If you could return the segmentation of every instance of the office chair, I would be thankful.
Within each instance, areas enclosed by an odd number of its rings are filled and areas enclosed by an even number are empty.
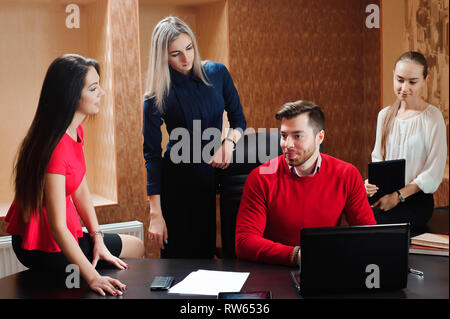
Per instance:
[[[235,247],[235,239],[236,219],[245,182],[248,175],[253,169],[270,160],[282,154],[280,143],[280,134],[278,131],[270,132],[271,131],[247,134],[242,137],[237,144],[233,156],[232,162],[226,170],[218,170],[218,191],[220,199],[220,214],[221,226],[222,250],[218,255],[223,258],[236,258]]]

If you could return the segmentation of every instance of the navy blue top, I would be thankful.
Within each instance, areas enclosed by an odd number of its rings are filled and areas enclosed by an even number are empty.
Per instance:
[[[171,148],[179,141],[185,137],[176,132],[171,136],[172,131],[177,128],[184,128],[189,134],[190,144],[192,149],[194,135],[201,137],[206,128],[215,128],[220,132],[222,131],[223,113],[226,109],[231,128],[245,130],[246,123],[238,93],[227,69],[222,63],[208,62],[203,66],[203,71],[210,86],[205,85],[203,81],[192,72],[187,76],[170,68],[171,83],[168,96],[164,100],[164,110],[163,115],[157,108],[154,97],[145,100],[143,110],[143,130],[144,140],[143,149],[147,174],[147,195],[161,194],[161,185],[162,152],[161,143],[162,139],[161,126],[164,120],[169,135],[169,139],[164,156],[169,156]],[[206,139],[201,142],[202,149],[208,143],[213,140],[213,136],[202,136]],[[201,154],[191,154],[195,157],[200,158]]]

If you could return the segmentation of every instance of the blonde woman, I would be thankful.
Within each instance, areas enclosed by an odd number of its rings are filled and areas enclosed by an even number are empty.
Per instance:
[[[187,24],[176,17],[167,17],[157,24],[152,34],[148,78],[148,89],[144,98],[143,132],[144,138],[143,150],[147,171],[147,193],[150,199],[150,209],[151,219],[148,231],[148,238],[161,249],[161,257],[166,258],[210,258],[214,256],[216,243],[215,186],[215,168],[225,169],[229,165],[234,147],[245,129],[246,123],[239,97],[229,73],[225,66],[219,63],[210,62],[202,63],[200,57],[195,36]],[[220,136],[223,114],[226,109],[231,129],[222,143]],[[163,158],[161,144],[161,126],[164,121],[170,137]]]
[[[397,99],[394,104],[383,109],[379,112],[377,125],[376,140],[372,156],[372,161],[377,161],[399,159],[406,159],[405,186],[395,192],[381,197],[373,206],[376,219],[378,223],[410,222],[413,233],[426,231],[426,224],[431,217],[434,209],[433,194],[441,183],[443,177],[447,155],[446,134],[446,129],[442,114],[439,109],[423,100],[421,94],[427,79],[428,71],[427,62],[424,56],[418,52],[405,52],[396,62],[393,75],[394,89]],[[376,185],[370,185],[366,179],[366,190],[369,197],[373,196],[377,191]]]

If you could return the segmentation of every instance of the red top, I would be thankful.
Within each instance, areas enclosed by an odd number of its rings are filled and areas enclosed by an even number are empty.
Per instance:
[[[71,199],[71,195],[79,186],[85,174],[86,169],[83,148],[84,141],[83,136],[83,131],[81,125],[77,129],[78,141],[74,141],[68,134],[64,135],[56,147],[53,153],[46,171],[48,173],[60,174],[65,176],[66,208],[66,220],[68,228],[78,242],[78,238],[83,236],[82,229],[78,213]],[[60,252],[61,250],[53,238],[51,234],[45,206],[43,206],[43,214],[41,217],[38,212],[32,215],[29,222],[24,222],[21,216],[18,206],[13,202],[4,220],[9,223],[6,229],[7,233],[20,235],[22,239],[22,248],[29,250],[39,250],[49,252]]]
[[[291,259],[294,247],[300,245],[300,229],[308,227],[327,227],[339,225],[343,213],[350,225],[367,225],[376,224],[372,210],[368,202],[363,180],[357,169],[352,165],[327,155],[321,153],[322,161],[319,171],[313,176],[299,177],[295,172],[291,172],[283,156],[278,157],[253,170],[249,175],[246,181],[237,218],[236,233],[236,253],[239,258],[268,263],[292,265]]]

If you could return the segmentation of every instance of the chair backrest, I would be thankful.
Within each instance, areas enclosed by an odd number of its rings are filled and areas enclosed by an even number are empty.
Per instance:
[[[270,160],[282,154],[280,146],[280,135],[278,131],[269,132],[262,132],[247,134],[243,136],[237,144],[235,152],[233,154],[233,161],[227,169],[218,171],[218,192],[220,196],[220,213],[221,223],[222,255],[223,258],[236,258],[235,247],[235,239],[236,219],[239,208],[242,193],[247,176],[253,169]]]

